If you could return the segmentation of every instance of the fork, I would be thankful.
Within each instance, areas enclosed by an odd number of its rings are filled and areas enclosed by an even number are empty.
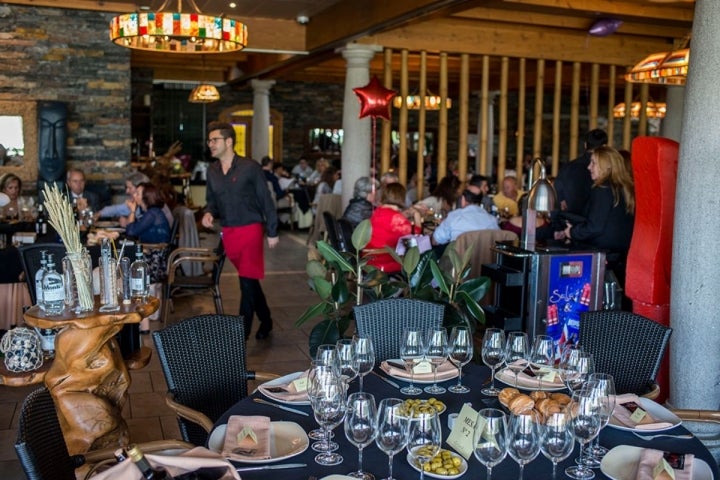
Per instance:
[[[632,433],[637,437],[647,441],[652,440],[658,438],[663,438],[663,437],[667,438],[680,439],[690,439],[694,438],[694,434],[684,434],[678,435],[666,434],[646,435],[642,435],[634,431],[630,433]]]

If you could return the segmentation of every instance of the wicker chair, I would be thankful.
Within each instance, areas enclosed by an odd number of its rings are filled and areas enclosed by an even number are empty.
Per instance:
[[[215,421],[234,404],[248,395],[247,380],[268,380],[279,377],[273,374],[248,371],[246,367],[246,351],[244,322],[241,316],[211,314],[192,317],[153,333],[153,338],[168,387],[167,403],[176,413],[183,440],[199,445],[204,445]]]
[[[89,469],[88,476],[100,463],[115,462],[113,451],[117,448],[95,450],[83,455],[69,455],[58,419],[54,402],[47,388],[41,387],[28,395],[23,404],[20,414],[19,425],[15,448],[19,460],[26,475],[29,480],[76,480],[76,468],[89,464],[96,464]],[[144,452],[158,451],[170,448],[193,448],[190,444],[173,440],[165,440],[140,444]]]
[[[445,305],[415,299],[399,298],[377,301],[354,307],[356,326],[358,334],[372,338],[375,350],[376,361],[380,362],[391,358],[399,358],[400,343],[403,330],[408,328],[427,329],[442,326]]]
[[[627,393],[656,397],[660,392],[654,381],[657,374],[671,334],[672,329],[639,315],[624,311],[594,311],[582,313],[580,321],[580,343],[584,349],[593,354],[596,371],[613,375],[618,394]]]

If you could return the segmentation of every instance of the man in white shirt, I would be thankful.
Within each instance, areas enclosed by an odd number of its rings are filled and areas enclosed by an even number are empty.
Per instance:
[[[483,208],[482,203],[482,195],[478,186],[472,185],[468,185],[468,189],[464,190],[459,200],[460,204],[460,208],[451,211],[435,230],[432,237],[433,244],[438,245],[444,245],[456,240],[458,236],[465,232],[490,229],[495,230],[499,229],[496,219]]]

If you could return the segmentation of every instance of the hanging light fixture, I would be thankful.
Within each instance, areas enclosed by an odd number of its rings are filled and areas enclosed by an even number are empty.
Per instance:
[[[441,108],[442,100],[440,96],[434,95],[428,90],[424,98],[425,110],[438,110]],[[422,96],[418,94],[412,94],[414,95],[409,95],[404,98],[404,102],[409,110],[419,110],[423,102]],[[393,106],[398,109],[402,108],[403,101],[403,97],[398,95],[393,98]],[[452,105],[451,98],[446,98],[446,106],[449,110]]]
[[[196,13],[182,13],[182,0],[178,0],[177,12],[166,12],[165,10],[170,0],[166,0],[156,12],[136,12],[119,15],[113,18],[110,23],[110,38],[115,44],[132,49],[172,53],[223,53],[241,50],[247,45],[247,26],[240,21],[222,16],[203,15],[194,0],[187,0]]]
[[[677,85],[685,85],[689,63],[690,50],[688,46],[691,38],[689,36],[682,40],[681,48],[668,52],[653,53],[638,63],[625,75],[625,79],[629,82],[634,83],[643,83]]]
[[[188,98],[188,102],[193,103],[211,103],[220,100],[220,95],[218,89],[214,85],[210,84],[200,84],[193,89],[190,94]]]
[[[656,118],[661,119],[665,117],[667,108],[666,103],[660,102],[648,101],[646,104],[646,116],[650,119]],[[624,118],[627,113],[626,104],[622,101],[613,107],[613,118]],[[632,119],[639,119],[642,106],[641,102],[637,101],[631,102],[630,115]]]

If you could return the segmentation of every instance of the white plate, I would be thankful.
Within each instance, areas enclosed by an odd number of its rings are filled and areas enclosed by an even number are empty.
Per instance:
[[[497,372],[495,376],[495,379],[500,382],[511,387],[515,388],[515,374],[510,369],[504,368]],[[521,390],[534,391],[540,390],[537,380],[533,378],[530,383],[527,378],[519,377],[518,380],[518,384],[517,388]],[[562,384],[542,382],[542,391],[558,391],[565,390],[566,386]]]
[[[295,372],[264,383],[261,386],[270,387],[280,385],[285,385],[300,377],[305,374],[304,370],[299,372]],[[280,399],[282,398],[269,395],[258,387],[257,391],[266,397],[274,401],[290,405],[310,405],[309,400],[303,400],[291,401]]]
[[[423,476],[427,477],[448,480],[456,479],[460,477],[465,474],[468,468],[467,462],[461,455],[456,455],[461,459],[461,464],[459,468],[460,473],[456,475],[441,475],[426,471]],[[416,466],[411,454],[407,453],[406,459],[409,465],[414,469],[419,472],[421,471],[419,467]]]
[[[601,462],[600,469],[605,475],[613,480],[632,480],[636,479],[638,463],[643,449],[639,447],[624,445],[619,445],[610,450],[604,457]],[[693,471],[691,480],[714,480],[712,471],[706,462],[696,457],[693,460]]]
[[[614,428],[627,431],[646,432],[657,432],[671,429],[681,424],[682,420],[668,409],[648,398],[639,397],[637,402],[643,410],[644,410],[658,422],[668,423],[671,425],[660,426],[657,428],[634,428],[623,425],[613,417],[610,418],[608,425]]]
[[[273,421],[270,425],[270,459],[264,459],[252,460],[250,459],[242,460],[242,463],[255,464],[273,463],[296,456],[304,452],[309,447],[309,440],[304,430],[297,423],[284,421]],[[221,453],[225,439],[227,423],[219,426],[211,432],[208,441],[208,448],[217,453]]]
[[[454,370],[452,376],[438,376],[437,382],[440,383],[455,379],[456,379],[458,375],[457,368],[453,366]],[[419,378],[415,377],[413,383],[418,384],[433,384],[434,382],[431,374],[428,378]],[[409,375],[407,376],[393,375],[392,373],[384,371],[387,375],[393,378],[409,383],[411,379]],[[390,359],[387,361],[397,365],[402,365],[403,361],[400,359]]]

